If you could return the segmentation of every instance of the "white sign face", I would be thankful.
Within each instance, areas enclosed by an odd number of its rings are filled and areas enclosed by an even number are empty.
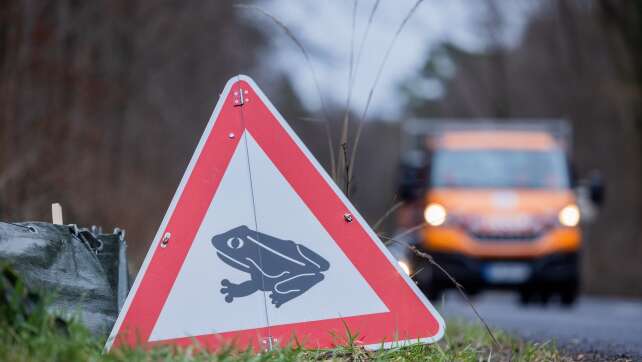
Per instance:
[[[308,348],[332,348],[336,342],[335,335],[343,335],[347,328],[361,336],[360,343],[372,349],[411,343],[436,341],[443,335],[445,323],[355,209],[252,80],[244,76],[237,76],[228,82],[182,179],[109,338],[106,347],[167,344],[186,345],[196,342],[212,350],[230,342],[241,348],[263,349],[275,343],[285,345],[295,338]]]
[[[260,232],[277,237],[294,241],[316,252],[328,261],[331,267],[323,273],[324,279],[299,296],[277,307],[271,303],[267,292],[257,291],[245,297],[236,298],[228,304],[220,291],[222,279],[227,279],[233,283],[241,283],[252,278],[247,272],[232,267],[221,260],[211,242],[212,236],[224,233],[241,225],[255,229],[247,156],[244,141],[239,142],[219,189],[215,195],[150,337],[150,341],[154,341],[264,327],[271,325],[277,325],[387,312],[386,307],[294,191],[249,133],[247,141],[253,178],[257,220]],[[271,253],[277,257],[288,259],[278,255],[284,253],[263,248],[265,254]],[[245,243],[244,247],[257,247],[255,243]],[[239,263],[251,264],[245,256]],[[315,270],[315,265],[310,262],[310,268]],[[230,319],[224,316],[237,316]]]

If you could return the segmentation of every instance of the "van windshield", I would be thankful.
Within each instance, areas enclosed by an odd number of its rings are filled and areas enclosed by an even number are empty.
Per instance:
[[[444,149],[436,151],[433,155],[431,178],[431,186],[436,187],[504,188],[569,188],[569,177],[564,152],[558,149],[542,151],[520,150],[493,150],[483,149],[449,150]]]

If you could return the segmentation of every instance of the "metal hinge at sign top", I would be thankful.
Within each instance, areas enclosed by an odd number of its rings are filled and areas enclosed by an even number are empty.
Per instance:
[[[234,106],[242,106],[246,103],[249,102],[249,98],[247,97],[248,93],[248,90],[245,90],[241,88],[240,87],[238,91],[234,91],[233,96],[234,94]]]
[[[273,349],[278,342],[278,339],[274,338],[270,336],[271,337],[265,337],[261,339],[261,341],[262,347],[264,351],[269,351]]]

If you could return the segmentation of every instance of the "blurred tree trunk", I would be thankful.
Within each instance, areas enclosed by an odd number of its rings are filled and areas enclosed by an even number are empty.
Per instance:
[[[253,71],[258,54],[266,43],[266,37],[243,19],[231,2],[179,1],[148,2],[119,0],[83,2],[67,0],[7,0],[0,3],[0,220],[50,219],[50,202],[62,202],[66,222],[83,224],[100,223],[106,226],[120,226],[128,229],[134,256],[140,257],[151,239],[224,84],[231,75]]]

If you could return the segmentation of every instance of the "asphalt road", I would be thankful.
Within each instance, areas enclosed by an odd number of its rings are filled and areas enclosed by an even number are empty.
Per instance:
[[[576,352],[601,353],[615,356],[623,354],[635,360],[642,360],[642,300],[627,300],[591,297],[582,297],[573,307],[567,308],[551,301],[547,306],[537,305],[522,306],[518,303],[516,295],[507,293],[485,293],[473,299],[476,308],[489,325],[516,334],[525,339],[536,341],[555,341],[559,348]],[[443,300],[434,304],[444,314],[445,318],[460,318],[473,322],[478,321],[472,310],[455,292],[446,293]]]

